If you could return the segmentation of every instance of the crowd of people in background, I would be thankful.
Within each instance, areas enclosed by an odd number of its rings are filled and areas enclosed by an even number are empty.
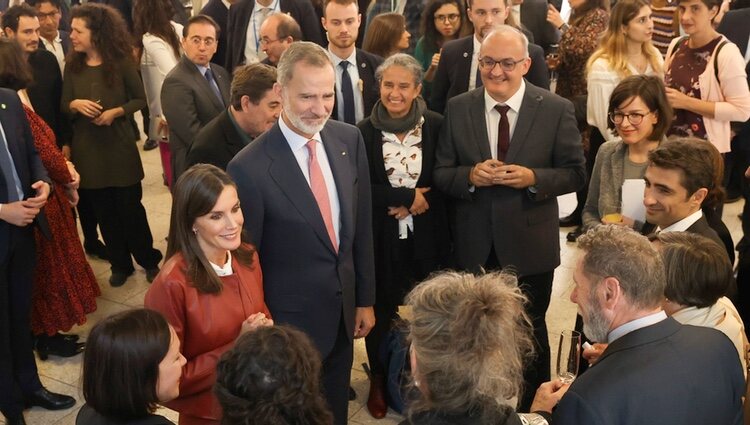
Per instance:
[[[750,424],[747,377],[749,345],[744,323],[750,316],[750,239],[734,241],[722,218],[724,204],[744,198],[743,229],[750,238],[750,7],[747,0],[208,0],[189,7],[177,0],[0,0],[0,409],[8,425],[25,424],[24,408],[63,410],[76,405],[74,397],[49,391],[40,381],[35,358],[83,356],[82,405],[76,424],[170,424],[156,409],[161,405],[179,412],[179,424],[347,424],[349,401],[357,397],[350,385],[355,339],[364,338],[368,363],[367,411],[377,420],[402,407],[403,424],[682,424]],[[574,328],[583,335],[578,376],[571,384],[550,374],[551,352],[546,316],[560,259],[560,228],[571,228],[566,240],[579,246],[570,298],[578,307]],[[141,308],[116,314],[97,322],[86,339],[68,332],[94,311],[101,289],[86,256],[110,262],[109,286],[120,287],[142,269],[150,285]],[[159,149],[163,182],[173,199],[165,254],[156,249],[143,199],[141,150]],[[561,219],[558,196],[576,192],[577,208]],[[407,305],[406,322],[398,314]]]

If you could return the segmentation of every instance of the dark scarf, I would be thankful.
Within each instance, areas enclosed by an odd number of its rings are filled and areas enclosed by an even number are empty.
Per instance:
[[[407,132],[415,127],[422,117],[426,109],[426,104],[422,97],[418,96],[412,103],[410,110],[407,115],[401,118],[392,118],[380,100],[378,100],[374,106],[370,119],[373,126],[378,130],[396,134]]]

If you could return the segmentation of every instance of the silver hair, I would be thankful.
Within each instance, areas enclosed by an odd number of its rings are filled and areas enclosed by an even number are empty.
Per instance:
[[[446,412],[465,412],[471,409],[483,417],[482,423],[497,423],[491,413],[512,407],[509,401],[519,395],[522,387],[524,363],[532,356],[533,350],[530,321],[524,310],[526,299],[517,285],[517,279],[507,272],[493,273],[477,276],[467,273],[444,271],[417,285],[406,297],[406,304],[412,308],[412,319],[409,326],[409,334],[417,366],[416,379],[429,390],[430,396],[414,401],[411,406],[411,412],[439,409]]]
[[[590,230],[579,238],[578,245],[584,252],[582,264],[584,274],[590,279],[599,281],[607,277],[612,277],[618,280],[626,298],[632,306],[645,309],[657,307],[662,301],[666,284],[665,270],[661,255],[645,236],[639,234],[631,229],[616,225],[600,225]],[[591,291],[596,290],[597,284],[592,284]]]
[[[413,57],[404,53],[397,53],[385,59],[383,63],[376,69],[375,77],[379,85],[382,81],[383,73],[392,66],[401,66],[410,72],[414,79],[415,87],[422,83],[424,72],[420,63]]]
[[[303,62],[306,64],[322,68],[328,66],[333,70],[333,65],[327,52],[321,47],[315,43],[302,41],[292,43],[286,51],[281,56],[277,68],[277,82],[283,86],[292,80],[294,68],[297,63]]]
[[[517,37],[522,44],[523,49],[525,58],[529,58],[529,40],[523,32],[516,28],[512,26],[503,24],[499,24],[492,29],[491,32],[486,35],[483,40],[482,45],[486,43],[490,43],[491,38],[495,35],[500,34],[511,34]]]

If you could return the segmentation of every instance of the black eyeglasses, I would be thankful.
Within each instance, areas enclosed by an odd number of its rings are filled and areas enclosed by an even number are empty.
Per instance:
[[[619,112],[612,112],[608,114],[610,121],[617,125],[621,125],[626,117],[628,122],[633,125],[638,125],[642,122],[644,117],[653,111],[650,111],[646,114],[635,112],[627,114]]]
[[[437,15],[434,15],[434,20],[438,22],[443,22],[447,21],[451,22],[455,22],[460,18],[460,14],[441,14]]]
[[[506,72],[510,72],[514,70],[517,64],[524,62],[527,58],[523,58],[519,60],[516,60],[509,58],[498,60],[488,57],[479,58],[479,63],[481,67],[486,69],[490,71],[494,69],[495,65],[500,65],[501,69]]]

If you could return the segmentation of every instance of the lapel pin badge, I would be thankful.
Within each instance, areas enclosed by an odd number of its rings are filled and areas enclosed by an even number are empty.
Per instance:
[[[366,63],[363,62],[361,65],[361,68],[365,68],[367,67]]]
[[[464,52],[463,55],[464,58],[468,57],[468,53],[466,52]]]
[[[346,156],[346,152],[344,151],[341,152],[342,156]]]

